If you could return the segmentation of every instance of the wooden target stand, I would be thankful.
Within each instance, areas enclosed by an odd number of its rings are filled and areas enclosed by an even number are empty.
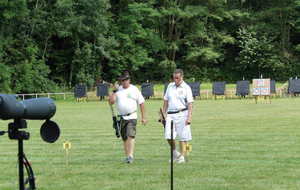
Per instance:
[[[87,97],[82,97],[80,98],[76,98],[76,102],[87,102]]]
[[[260,99],[262,99],[266,102],[270,104],[271,104],[271,95],[254,95],[256,105]]]
[[[216,100],[219,98],[217,97],[221,97],[224,101],[226,99],[226,95],[225,94],[223,95],[213,95],[213,99]]]

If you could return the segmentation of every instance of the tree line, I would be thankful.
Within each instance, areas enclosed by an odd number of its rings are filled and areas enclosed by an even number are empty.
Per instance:
[[[76,84],[82,82],[91,87],[101,80],[113,82],[123,70],[129,70],[135,82],[142,82],[148,80],[158,82],[167,82],[174,68],[183,68],[187,80],[208,81],[224,80],[230,82],[243,79],[252,79],[261,75],[280,81],[284,81],[293,76],[300,75],[300,0],[205,0],[201,1],[197,0],[0,0],[0,92],[24,93],[53,91],[62,88],[71,88]]]

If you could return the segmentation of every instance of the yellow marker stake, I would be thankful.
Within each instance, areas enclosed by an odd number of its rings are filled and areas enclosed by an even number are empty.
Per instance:
[[[66,157],[66,164],[68,167],[69,159],[69,151],[71,148],[71,142],[67,141],[66,140],[63,144],[63,147],[65,151]]]
[[[187,143],[184,148],[185,155],[186,157],[186,161],[188,161],[188,156],[189,154],[192,150],[192,145],[191,145]]]
[[[187,144],[186,147],[186,151],[188,155],[192,150],[192,145],[191,144]]]

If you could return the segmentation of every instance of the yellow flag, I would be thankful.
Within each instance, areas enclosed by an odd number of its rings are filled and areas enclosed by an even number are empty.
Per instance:
[[[72,149],[71,148],[71,142],[67,141],[66,140],[63,144],[63,148],[66,150]]]

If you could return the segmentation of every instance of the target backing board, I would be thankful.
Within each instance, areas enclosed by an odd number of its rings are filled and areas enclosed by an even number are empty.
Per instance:
[[[108,96],[109,89],[109,85],[105,83],[101,84],[98,84],[97,87],[96,95],[99,97],[102,96]]]
[[[212,91],[213,95],[225,95],[226,87],[226,82],[214,82],[213,85]]]
[[[143,83],[141,86],[141,92],[143,96],[144,97],[148,98],[154,95],[154,88],[153,84],[149,83]]]
[[[249,95],[249,91],[250,83],[248,80],[244,80],[242,81],[238,81],[236,85],[236,95],[240,96],[244,96]]]
[[[271,84],[270,79],[253,79],[253,90],[252,92],[254,96],[269,96],[271,93]]]
[[[200,82],[189,82],[191,83],[187,83],[190,87],[192,91],[193,97],[200,96]]]

